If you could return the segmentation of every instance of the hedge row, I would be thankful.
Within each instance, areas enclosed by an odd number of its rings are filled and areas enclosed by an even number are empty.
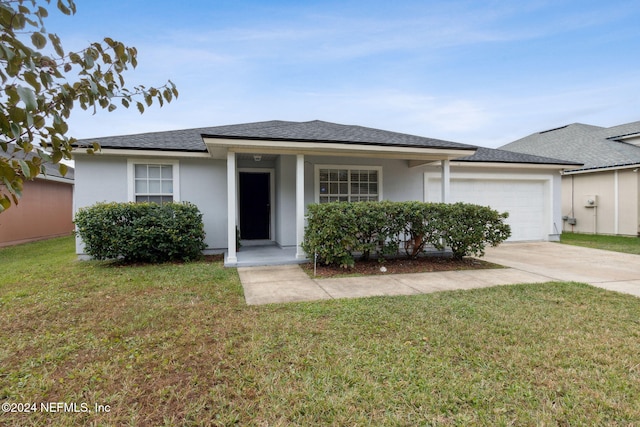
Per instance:
[[[78,209],[75,219],[78,234],[83,240],[86,253],[96,259],[120,259],[127,262],[149,262],[186,261],[200,258],[206,246],[204,242],[205,233],[201,213],[195,205],[187,203],[169,203],[161,205],[153,203],[99,203],[90,207]]]
[[[321,262],[346,267],[354,265],[356,256],[366,259],[375,254],[379,258],[403,253],[409,257],[416,257],[425,252],[428,247],[442,250],[449,247],[455,259],[471,255],[483,255],[486,245],[495,246],[510,237],[510,226],[504,222],[509,213],[500,213],[488,207],[463,203],[452,204],[411,202],[357,202],[355,203],[338,203],[316,204],[308,206],[308,222],[302,247],[311,256],[316,253]]]

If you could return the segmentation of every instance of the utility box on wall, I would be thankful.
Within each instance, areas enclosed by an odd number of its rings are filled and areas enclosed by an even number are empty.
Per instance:
[[[598,202],[597,199],[597,195],[585,195],[584,198],[584,206],[588,208],[598,207],[597,206]]]

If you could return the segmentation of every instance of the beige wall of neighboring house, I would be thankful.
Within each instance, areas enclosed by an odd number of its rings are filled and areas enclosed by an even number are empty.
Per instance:
[[[23,195],[17,206],[13,206],[0,214],[0,247],[71,234],[75,228],[72,220],[73,210],[73,184],[42,179],[37,179],[33,181],[24,181]]]
[[[638,196],[639,184],[639,173],[637,167],[631,167],[608,170],[565,174],[562,179],[562,212],[564,217],[575,218],[576,225],[572,225],[570,220],[563,221],[563,231],[593,234],[603,234],[637,236],[640,230],[639,205],[640,201]],[[595,200],[596,205],[589,205],[588,200]]]
[[[562,178],[562,200],[563,230],[581,233],[635,236],[640,236],[640,199],[639,195],[640,159],[640,121],[609,127],[603,127],[579,123],[575,123],[552,129],[534,133],[505,145],[501,149],[520,153],[552,157],[580,163],[579,167],[566,169]],[[597,196],[597,205],[588,206],[586,196]]]

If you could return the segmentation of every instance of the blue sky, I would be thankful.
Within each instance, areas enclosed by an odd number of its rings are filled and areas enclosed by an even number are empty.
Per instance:
[[[139,49],[139,67],[125,75],[129,84],[161,85],[169,78],[177,85],[181,97],[162,108],[152,107],[141,116],[136,109],[119,108],[114,113],[73,111],[70,127],[73,136],[84,138],[271,120],[320,120],[366,126],[495,148],[531,133],[577,122],[606,126],[640,120],[640,1],[576,1],[377,1],[157,1],[127,0],[93,1],[77,0],[77,15],[68,17],[52,12],[46,28],[60,36],[66,50],[77,49],[108,36]]]

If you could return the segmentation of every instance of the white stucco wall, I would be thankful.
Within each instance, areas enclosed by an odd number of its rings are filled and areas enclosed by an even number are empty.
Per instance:
[[[145,157],[143,161],[177,161],[179,165],[179,193],[181,201],[188,201],[197,205],[203,215],[208,249],[218,251],[227,249],[227,218],[226,161],[203,158],[191,158]],[[354,158],[327,156],[307,156],[304,163],[305,189],[305,205],[316,202],[315,166],[320,165],[380,167],[382,172],[381,190],[383,199],[392,201],[425,200],[425,172],[440,174],[439,166],[423,166],[410,168],[406,160]],[[81,155],[76,158],[75,209],[105,201],[128,202],[128,186],[127,157],[98,155],[93,156]],[[274,239],[281,246],[296,246],[295,195],[296,155],[282,155],[276,157],[271,166],[275,169],[274,190],[275,208]],[[523,175],[538,177],[549,182],[550,188],[548,197],[549,205],[547,210],[549,236],[556,234],[562,229],[561,195],[560,176],[557,171],[528,168],[485,168],[452,166],[451,171],[453,179],[459,173],[501,174],[505,177]],[[77,253],[83,254],[82,242],[77,241]],[[244,167],[252,167],[250,161]]]
[[[227,247],[226,236],[227,219],[226,214],[226,165],[224,161],[198,158],[171,158],[135,157],[135,159],[150,163],[154,162],[179,161],[179,189],[180,201],[187,201],[196,204],[203,215],[206,236],[205,241],[208,250],[221,250]],[[90,206],[99,202],[127,202],[129,185],[127,167],[128,157],[96,155],[92,156],[82,155],[75,158],[75,177],[74,212],[80,208]],[[77,238],[76,252],[83,255],[83,246],[81,240]]]
[[[196,205],[202,213],[206,236],[205,241],[209,250],[221,250],[227,248],[227,229],[226,162],[222,160],[196,159],[180,159],[180,193],[181,201],[187,201]]]

